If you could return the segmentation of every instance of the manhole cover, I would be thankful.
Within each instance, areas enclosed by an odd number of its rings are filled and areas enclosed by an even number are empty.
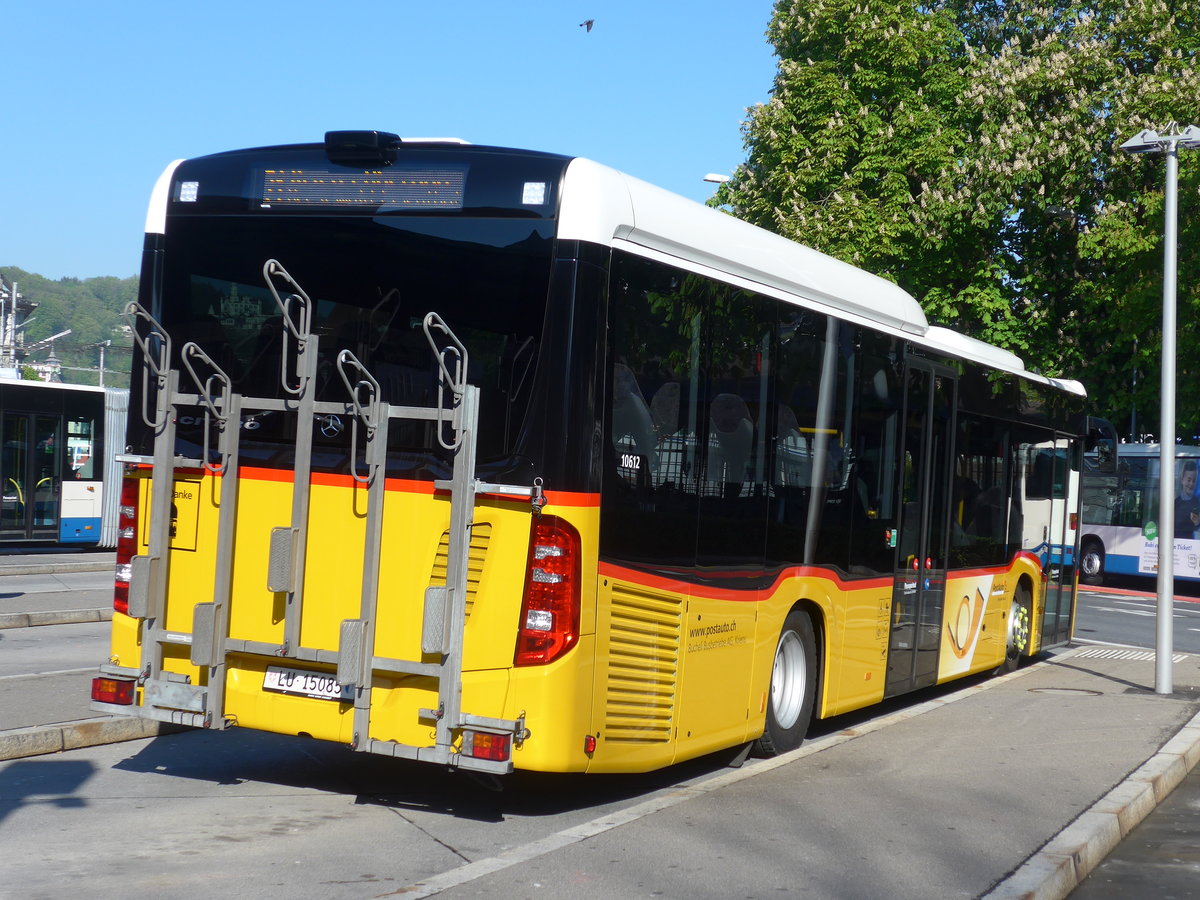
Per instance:
[[[1102,696],[1102,692],[1093,690],[1083,689],[1057,688],[1037,688],[1029,690],[1032,693],[1039,693],[1061,695],[1096,696]]]

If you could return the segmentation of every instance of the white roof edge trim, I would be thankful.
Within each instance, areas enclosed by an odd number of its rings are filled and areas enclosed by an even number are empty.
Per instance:
[[[1072,394],[1083,397],[1089,396],[1085,387],[1079,380],[1052,378],[1046,378],[1050,384],[1059,389]]]
[[[798,296],[791,292],[737,275],[715,269],[707,265],[618,237],[611,242],[611,248],[624,250],[636,256],[661,262],[699,275],[722,280],[735,287],[755,292],[782,302],[830,316],[847,323],[870,328],[880,333],[906,341],[914,341],[913,335],[898,328],[860,314],[833,307],[824,302]]]
[[[739,276],[757,284],[773,287],[797,298],[816,302],[840,312],[863,316],[872,323],[893,326],[906,334],[923,335],[930,326],[917,300],[894,283],[783,237],[594,162],[577,157],[567,167],[560,204],[558,237],[611,245],[617,237],[681,259],[694,261],[727,276]]]
[[[401,144],[408,143],[445,143],[463,145],[470,145],[471,142],[457,137],[408,137],[402,136],[400,139]]]
[[[1052,378],[1026,370],[1022,359],[1012,352],[940,326],[931,326],[924,338],[912,339],[914,343],[958,358],[983,364],[995,369],[1015,374],[1029,381],[1049,386],[1061,391],[1083,397],[1088,396],[1085,387],[1078,380]]]
[[[148,206],[145,228],[146,234],[165,234],[167,206],[171,181],[175,171],[185,160],[177,159],[169,164],[159,177],[154,186]]]
[[[981,362],[991,367],[1017,374],[1028,374],[1022,359],[1012,352],[941,326],[931,326],[919,343],[942,351],[959,358]]]

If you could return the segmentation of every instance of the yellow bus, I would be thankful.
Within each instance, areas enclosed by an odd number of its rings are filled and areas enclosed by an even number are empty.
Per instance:
[[[172,163],[155,186],[148,215],[140,299],[129,311],[137,333],[110,659],[93,683],[93,708],[210,729],[249,728],[338,742],[363,751],[477,771],[630,772],[752,743],[767,755],[795,749],[813,721],[967,674],[1006,668],[1070,637],[1074,605],[1074,495],[1087,428],[1080,385],[1030,374],[1015,355],[928,323],[917,301],[890,282],[585,159],[368,132],[328,132],[323,143],[237,151]],[[1034,478],[1046,451],[1069,464],[1071,477]]]

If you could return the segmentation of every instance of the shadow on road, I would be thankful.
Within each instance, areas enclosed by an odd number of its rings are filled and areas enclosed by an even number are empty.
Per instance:
[[[357,803],[438,813],[474,821],[499,822],[507,816],[539,817],[592,809],[677,788],[712,776],[738,761],[739,748],[733,748],[650,773],[606,775],[552,774],[516,772],[502,779],[483,778],[422,763],[355,752],[341,745],[291,736],[233,729],[227,732],[187,731],[154,739],[115,767],[123,771],[196,779],[224,785],[258,782],[355,796]],[[893,699],[868,709],[814,723],[811,738],[857,727],[872,719],[987,681],[987,676],[976,676]]]
[[[95,765],[88,761],[40,757],[19,760],[0,766],[0,824],[10,815],[27,806],[34,804],[51,804],[63,809],[84,807],[86,801],[74,794],[94,775]]]

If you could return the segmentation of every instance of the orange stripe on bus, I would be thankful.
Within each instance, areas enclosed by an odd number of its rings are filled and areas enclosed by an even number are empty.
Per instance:
[[[586,508],[599,506],[601,496],[597,493],[586,492],[546,491],[547,506],[556,506]],[[293,470],[245,466],[241,470],[241,477],[252,480],[291,484],[295,481]],[[427,495],[449,492],[436,489],[433,482],[413,479],[387,478],[385,484],[385,490]],[[347,488],[361,485],[348,474],[314,472],[311,476],[311,483],[315,485]],[[528,498],[497,494],[479,493],[477,497],[528,504]]]
[[[847,581],[830,569],[813,566],[794,566],[783,569],[769,586],[743,589],[715,587],[711,584],[665,576],[602,561],[598,568],[600,575],[669,592],[740,602],[758,602],[774,594],[786,580],[807,577],[832,582],[839,591],[848,592],[893,587],[893,576],[881,576]],[[1011,564],[966,570],[952,570],[946,573],[946,584],[975,577],[1011,574],[1018,559],[1034,560],[1040,567],[1040,561],[1034,554],[1020,552],[1015,554]],[[745,577],[745,572],[704,573],[706,578]]]

